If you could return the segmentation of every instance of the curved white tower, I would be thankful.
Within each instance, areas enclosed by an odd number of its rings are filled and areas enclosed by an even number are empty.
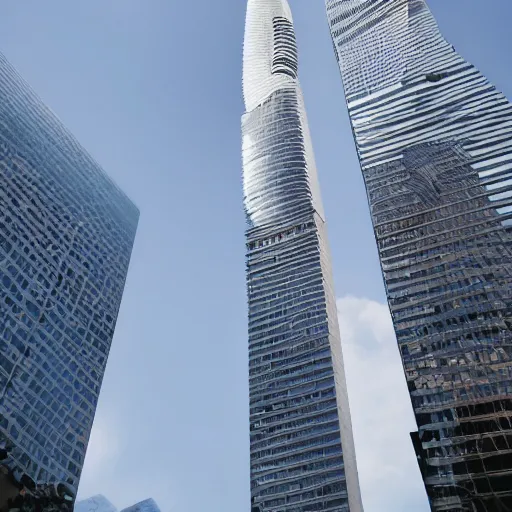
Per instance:
[[[298,57],[290,8],[285,0],[249,0],[244,50],[243,86],[246,112],[242,120],[244,201],[248,224],[247,237],[247,278],[249,309],[251,470],[251,492],[253,512],[285,511],[362,511],[351,425],[324,216],[303,100],[298,79]]]
[[[274,48],[274,33],[273,22],[274,18],[282,20],[289,29],[292,22],[291,12],[288,4],[279,0],[249,0],[247,10],[244,49],[243,76],[243,89],[246,111],[251,111],[273,92],[286,85],[295,84],[297,75],[297,51],[293,44],[287,45],[283,44],[283,54],[290,58],[289,73],[272,73],[272,67]],[[281,41],[285,42],[285,36]]]

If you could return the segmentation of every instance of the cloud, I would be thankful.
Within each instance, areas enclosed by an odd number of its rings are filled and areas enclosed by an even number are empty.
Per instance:
[[[117,429],[102,416],[97,415],[93,425],[85,459],[77,499],[80,500],[85,499],[102,492],[107,496],[109,487],[103,484],[107,480],[115,473],[116,463],[121,451],[121,443],[117,433]]]
[[[84,466],[90,471],[96,471],[110,461],[114,460],[119,450],[119,441],[117,437],[107,424],[100,419],[94,423],[91,433],[91,435]]]
[[[175,510],[175,491],[173,487],[174,463],[166,459],[165,454],[149,453],[145,452],[145,444],[141,442],[134,443],[133,439],[138,439],[133,423],[128,420],[123,423],[121,417],[110,408],[100,405],[94,421],[78,490],[77,501],[81,501],[97,495],[102,495],[119,510],[126,508],[146,499],[153,498],[163,510]],[[143,423],[149,439],[153,425],[148,418]],[[154,468],[166,468],[161,470]]]
[[[409,435],[416,427],[391,320],[387,305],[363,298],[345,297],[337,301],[343,351],[346,373],[359,474],[365,512],[428,512],[430,509]]]

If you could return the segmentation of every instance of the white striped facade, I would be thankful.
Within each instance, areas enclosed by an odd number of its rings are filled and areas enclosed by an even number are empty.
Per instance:
[[[345,90],[349,113],[367,192],[389,302],[418,427],[413,439],[433,511],[512,511],[512,175],[512,104],[473,66],[464,60],[441,34],[424,0],[326,0],[329,24]]]
[[[249,310],[249,352],[251,479],[252,510],[257,512],[362,511],[347,395],[325,223],[311,142],[300,85],[297,79],[298,57],[290,8],[285,0],[248,0],[243,80],[246,111],[242,120],[244,202],[247,218],[247,279]]]

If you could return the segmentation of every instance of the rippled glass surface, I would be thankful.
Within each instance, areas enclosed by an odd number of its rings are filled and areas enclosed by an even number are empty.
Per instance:
[[[431,504],[434,511],[512,511],[512,169],[512,105],[480,72],[462,58],[442,36],[424,0],[327,0],[327,11],[368,196],[390,307],[419,430],[412,437]]]
[[[249,0],[244,55],[244,94],[247,112],[242,120],[245,206],[248,224],[247,237],[247,278],[249,309],[251,491],[253,512],[305,511],[362,511],[361,504],[331,273],[324,218],[302,95],[297,79],[297,50],[289,5],[283,0]]]
[[[0,56],[0,425],[0,464],[5,465],[31,490],[39,494],[52,494],[67,489],[72,496],[76,492],[121,299],[138,220],[138,210],[113,183],[19,76],[2,55]]]

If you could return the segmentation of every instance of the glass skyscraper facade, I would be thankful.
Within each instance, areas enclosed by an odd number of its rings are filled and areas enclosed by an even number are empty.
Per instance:
[[[90,498],[77,502],[74,508],[74,512],[117,512],[116,507],[109,502],[103,495],[97,495]],[[122,509],[122,512],[160,512],[160,509],[153,499],[149,498],[129,507]]]
[[[150,498],[122,510],[122,512],[161,512],[158,506],[154,500]]]
[[[0,422],[0,464],[8,469],[33,495],[75,495],[78,484],[122,295],[139,216],[137,208],[116,186],[23,80],[4,57],[0,55]]]
[[[512,511],[512,107],[505,97],[443,38],[424,0],[326,0],[328,19],[344,85],[348,108],[365,183],[389,302],[418,428],[412,438],[433,511]]]
[[[300,85],[297,79],[298,59],[292,16],[286,0],[248,0],[244,53],[243,87],[246,112],[242,120],[244,201],[247,220],[247,279],[249,310],[251,495],[253,512],[362,511],[351,426],[325,222],[310,137]]]
[[[111,503],[102,495],[97,495],[87,499],[77,502],[74,507],[73,512],[117,512],[116,507]]]

